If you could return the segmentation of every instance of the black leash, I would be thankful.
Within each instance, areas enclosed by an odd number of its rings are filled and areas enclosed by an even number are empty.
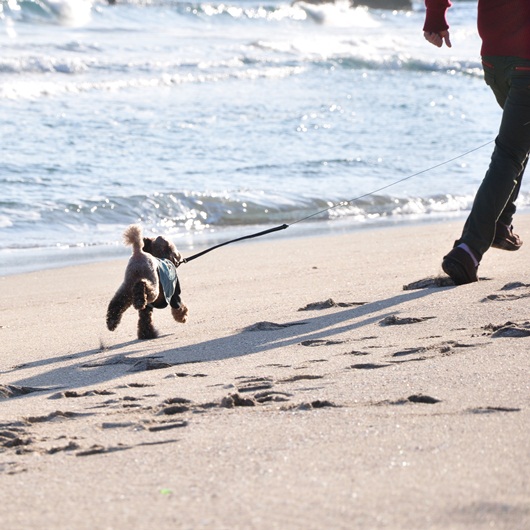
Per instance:
[[[209,252],[226,245],[236,242],[257,237],[288,228],[291,225],[285,224],[279,226],[262,231],[261,232],[245,236],[239,238],[224,242],[215,246],[209,248],[196,254],[182,260],[180,263],[186,263],[199,257]]]
[[[204,255],[216,249],[235,242],[254,238],[278,231],[286,229],[290,226],[307,220],[340,206],[344,206],[361,199],[367,197],[396,185],[410,179],[442,166],[466,156],[471,153],[481,149],[494,142],[494,139],[484,144],[452,158],[428,168],[393,182],[347,201],[343,201],[295,221],[290,224],[283,224],[263,231],[227,241],[209,248],[182,260],[179,264],[186,263]]]

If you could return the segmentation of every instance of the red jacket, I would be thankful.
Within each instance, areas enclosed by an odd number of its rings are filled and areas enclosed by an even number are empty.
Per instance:
[[[512,56],[530,59],[530,0],[478,0],[478,31],[482,41],[481,56]],[[449,28],[445,16],[447,10],[451,5],[451,0],[425,0],[426,9],[427,7],[424,31],[437,33]]]

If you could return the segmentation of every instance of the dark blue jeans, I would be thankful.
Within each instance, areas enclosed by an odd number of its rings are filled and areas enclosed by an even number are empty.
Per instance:
[[[516,209],[515,204],[530,151],[530,60],[513,57],[483,57],[483,62],[485,81],[492,90],[503,111],[500,129],[495,141],[495,147],[488,170],[476,194],[472,208],[464,227],[461,238],[455,244],[466,243],[477,255],[479,259],[490,248],[495,236],[495,228],[498,221],[510,226]]]

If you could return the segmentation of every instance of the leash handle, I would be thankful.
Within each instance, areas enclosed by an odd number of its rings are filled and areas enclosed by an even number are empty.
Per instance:
[[[187,263],[212,251],[216,249],[232,243],[244,240],[258,237],[274,232],[278,231],[283,230],[290,226],[287,224],[283,224],[257,233],[230,240],[209,248],[182,260],[179,265],[183,263]]]

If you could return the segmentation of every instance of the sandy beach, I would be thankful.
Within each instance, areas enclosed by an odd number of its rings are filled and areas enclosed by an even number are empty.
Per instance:
[[[190,317],[185,325],[174,323],[168,310],[156,310],[154,319],[161,337],[148,341],[136,340],[136,313],[130,308],[115,333],[105,329],[105,309],[123,277],[126,259],[0,278],[0,522],[5,529],[182,529],[530,529],[530,380],[528,375],[530,335],[530,215],[520,215],[515,228],[527,243],[515,254],[493,249],[482,260],[479,283],[459,287],[439,285],[441,257],[461,230],[461,222],[394,227],[329,236],[264,239],[227,246],[180,267],[179,274]]]

